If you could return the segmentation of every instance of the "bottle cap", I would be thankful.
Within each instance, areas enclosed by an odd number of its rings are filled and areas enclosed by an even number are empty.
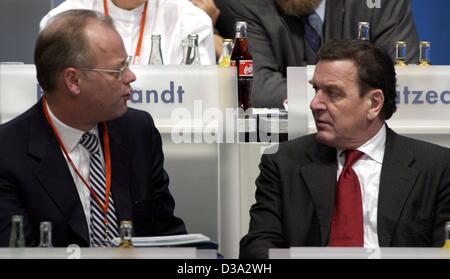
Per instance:
[[[11,222],[22,222],[23,220],[23,216],[21,215],[13,215],[11,220],[13,221]]]

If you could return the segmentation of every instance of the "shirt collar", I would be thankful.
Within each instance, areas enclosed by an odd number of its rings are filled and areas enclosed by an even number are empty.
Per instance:
[[[383,125],[376,135],[369,140],[365,143],[356,149],[362,152],[373,160],[381,164],[383,161],[384,153],[385,149],[386,135],[386,127],[387,126]],[[344,150],[338,148],[337,153],[338,157],[341,156],[341,155]]]
[[[325,12],[326,0],[322,0],[320,4],[316,10],[315,11],[320,17],[322,21],[323,22],[324,22],[325,14]]]
[[[143,11],[145,2],[143,3],[139,6],[131,10],[126,10],[118,7],[110,0],[108,2],[109,14],[111,17],[117,20],[118,19],[124,22],[133,23],[137,20],[135,19],[140,19],[141,15]]]
[[[62,122],[54,115],[49,106],[47,102],[45,102],[50,117],[60,137],[62,142],[68,153],[72,152],[78,144],[81,137],[85,132],[71,127],[67,125]],[[94,133],[98,137],[98,132],[97,125],[88,132]]]

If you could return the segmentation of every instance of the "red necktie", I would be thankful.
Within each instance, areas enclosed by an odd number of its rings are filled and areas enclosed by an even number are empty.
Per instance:
[[[352,166],[364,153],[357,150],[345,150],[345,162],[337,183],[334,209],[330,233],[329,246],[342,247],[362,247],[364,243],[363,216],[362,209],[362,196],[359,181],[357,175],[352,168]]]

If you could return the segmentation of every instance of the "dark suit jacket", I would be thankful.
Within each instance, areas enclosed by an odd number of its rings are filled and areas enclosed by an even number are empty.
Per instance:
[[[274,0],[228,0],[231,10],[235,15],[236,19],[248,21],[248,36],[251,53],[254,59],[254,75],[252,95],[253,105],[257,107],[282,107],[282,102],[287,96],[286,72],[288,66],[303,66],[316,63],[316,56],[304,39],[303,19],[284,14],[276,5]],[[324,29],[324,42],[334,39],[356,39],[358,32],[358,22],[363,21],[369,22],[371,27],[371,41],[376,45],[383,47],[395,58],[395,45],[397,41],[402,40],[407,42],[408,52],[408,61],[412,63],[418,63],[418,46],[419,42],[413,18],[409,0],[383,0],[380,8],[367,8],[367,1],[361,0],[328,0],[326,3]]]
[[[316,142],[315,135],[309,135],[280,145],[277,153],[270,155],[263,155],[260,166],[261,173],[257,179],[256,202],[250,210],[251,219],[249,233],[240,241],[240,258],[267,258],[269,248],[285,248],[297,246],[327,246],[328,242],[334,203],[337,168],[336,150]],[[392,130],[387,129],[386,146],[380,180],[377,227],[379,243],[380,247],[390,247],[441,246],[444,242],[444,223],[450,219],[450,149],[396,135]]]
[[[235,22],[234,15],[230,10],[228,3],[229,0],[214,0],[215,4],[218,8],[220,10],[220,14],[217,21],[215,28],[222,37],[225,38],[233,39],[235,36],[236,31],[235,28]]]
[[[19,214],[24,216],[24,228],[27,246],[37,245],[39,240],[39,222],[44,221],[51,221],[53,225],[53,245],[58,246],[66,246],[70,244],[89,246],[88,228],[83,210],[71,173],[53,133],[45,118],[40,101],[28,111],[9,122],[0,126],[0,246],[8,246],[11,223],[11,215]],[[107,123],[110,140],[112,171],[112,182],[111,187],[119,220],[132,220],[135,236],[147,236],[181,234],[186,232],[183,221],[173,215],[174,201],[168,189],[169,179],[163,167],[163,156],[161,138],[149,114],[130,108],[125,115]]]

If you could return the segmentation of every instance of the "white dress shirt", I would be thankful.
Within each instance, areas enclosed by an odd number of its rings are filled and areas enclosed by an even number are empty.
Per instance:
[[[379,193],[380,177],[385,149],[386,135],[386,128],[384,124],[383,126],[375,136],[357,149],[358,150],[364,153],[364,154],[352,167],[358,177],[361,188],[363,208],[364,236],[364,247],[379,247],[377,228],[378,197]],[[338,150],[337,154],[338,164],[338,169],[337,176],[338,178],[344,166],[345,157],[343,150]]]
[[[202,65],[215,65],[215,51],[214,47],[212,22],[210,18],[204,11],[197,7],[187,0],[148,0],[147,16],[142,41],[142,46],[140,59],[136,60],[136,64],[148,64],[151,48],[151,34],[161,34],[161,47],[164,64],[169,65],[177,65],[181,64],[183,57],[182,40],[186,38],[189,34],[199,34],[199,51]],[[125,10],[118,7],[110,0],[108,0],[108,5],[109,15],[113,18],[115,26],[124,41],[125,47],[128,54],[134,57],[137,43],[139,36],[141,15],[144,8],[144,4],[132,10]],[[45,26],[51,17],[64,11],[72,9],[90,9],[104,13],[103,0],[66,0],[57,7],[49,12],[41,21],[40,26],[41,31]]]
[[[322,21],[322,24],[325,20],[325,14],[326,0],[322,0],[320,4],[316,10],[315,11],[320,17]]]
[[[54,115],[46,102],[45,102],[51,119],[68,153],[74,164],[85,181],[89,184],[89,177],[90,155],[89,151],[80,144],[79,141],[85,132],[68,126],[62,122]],[[86,219],[89,231],[90,231],[90,193],[88,189],[69,163],[65,155],[61,149],[66,161],[74,181]],[[102,148],[99,149],[103,167],[105,169]],[[98,130],[96,127],[88,131],[98,136]]]

